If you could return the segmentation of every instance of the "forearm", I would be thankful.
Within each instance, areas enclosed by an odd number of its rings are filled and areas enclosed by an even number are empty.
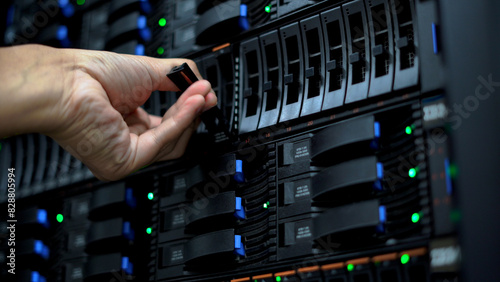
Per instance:
[[[54,110],[61,97],[68,79],[71,79],[72,68],[74,68],[74,62],[69,53],[58,49],[37,45],[14,46],[0,49],[0,138],[26,133],[37,132],[45,133],[54,130],[57,126],[57,111]]]

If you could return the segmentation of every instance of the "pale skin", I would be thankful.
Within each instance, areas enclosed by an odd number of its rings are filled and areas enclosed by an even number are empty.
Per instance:
[[[199,124],[199,115],[204,111],[216,105],[217,99],[208,81],[200,80],[189,87],[163,117],[150,115],[140,107],[147,101],[153,91],[178,91],[177,87],[165,76],[174,67],[187,62],[201,80],[201,77],[193,61],[182,59],[158,59],[140,56],[124,55],[107,52],[70,49],[58,49],[37,45],[25,45],[13,47],[0,48],[0,138],[26,133],[42,133],[52,138],[68,151],[87,165],[97,178],[108,181],[120,179],[141,168],[154,162],[178,158],[184,153],[189,139]]]

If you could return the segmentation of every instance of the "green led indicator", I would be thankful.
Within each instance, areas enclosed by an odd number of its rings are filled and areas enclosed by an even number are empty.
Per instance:
[[[56,219],[59,223],[63,222],[64,217],[63,216],[62,214],[57,214]]]
[[[271,11],[271,6],[266,6],[265,8],[265,12],[270,13]]]
[[[154,194],[151,192],[147,194],[149,195],[147,196],[149,200],[153,200],[154,198]]]
[[[278,282],[281,281],[281,277],[279,276],[277,276],[275,280]]]
[[[348,272],[349,271],[353,271],[354,269],[354,265],[352,264],[348,264],[347,267]]]
[[[150,227],[149,227],[146,229],[146,233],[149,234],[153,233],[152,232],[152,228]]]
[[[450,218],[452,222],[457,223],[461,220],[461,212],[458,210],[455,209],[450,212]]]
[[[452,179],[456,179],[458,173],[458,169],[456,165],[454,164],[450,164],[448,168],[448,171],[449,175]]]
[[[166,19],[164,18],[160,18],[158,22],[159,26],[164,27],[166,24]]]
[[[268,202],[263,204],[263,208],[266,209],[270,206],[269,200]]]
[[[165,50],[164,49],[163,47],[158,47],[157,50],[157,54],[159,55],[163,55]]]
[[[405,131],[407,135],[411,135],[413,131],[413,126],[407,126],[405,130]]]
[[[416,213],[412,214],[412,215],[411,219],[413,223],[417,223],[420,219],[420,215],[419,213]]]
[[[401,257],[401,263],[404,264],[408,263],[410,259],[410,256],[407,254],[403,254]]]
[[[410,178],[414,178],[417,174],[417,169],[415,168],[411,168],[408,173],[408,174]]]
[[[77,0],[77,5],[84,5],[85,4],[85,0]]]

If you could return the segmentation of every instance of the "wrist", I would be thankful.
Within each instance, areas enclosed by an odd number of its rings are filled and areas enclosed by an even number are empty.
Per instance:
[[[74,63],[71,53],[66,51],[38,45],[27,45],[0,49],[0,57],[3,65],[0,69],[0,73],[4,76],[0,91],[0,109],[0,132],[3,137],[32,132],[46,133],[57,129],[60,123],[58,119],[58,110],[66,85],[70,82]]]

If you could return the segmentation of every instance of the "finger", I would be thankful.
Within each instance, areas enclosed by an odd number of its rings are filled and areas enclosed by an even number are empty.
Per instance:
[[[139,168],[152,162],[163,148],[176,141],[183,132],[187,130],[192,123],[197,117],[203,108],[205,101],[203,95],[193,95],[184,102],[175,115],[165,120],[158,126],[140,135],[138,141],[136,158],[134,162],[134,167]]]
[[[153,90],[166,91],[180,91],[177,87],[166,75],[175,67],[182,65],[183,63],[187,63],[199,80],[204,79],[201,75],[195,62],[191,60],[182,58],[166,59],[159,59],[150,57],[127,55],[125,56],[130,56],[141,61],[148,71],[151,78]]]
[[[182,134],[171,147],[167,149],[162,151],[157,157],[155,161],[161,161],[175,159],[181,157],[184,153],[191,137],[198,127],[199,124],[196,119]]]
[[[210,93],[211,87],[209,81],[203,80],[194,83],[181,95],[174,105],[171,106],[165,114],[163,118],[165,120],[177,114],[180,109],[181,105],[183,105],[188,99],[194,95],[200,95],[204,97],[205,103],[206,108],[206,96]],[[210,102],[213,103],[213,101]]]
[[[156,127],[160,125],[162,121],[162,117],[161,117],[154,115],[149,115],[150,123],[150,128],[152,128]]]
[[[139,135],[151,128],[151,120],[149,115],[145,110],[141,108],[137,108],[136,111],[133,112],[127,116],[124,120],[129,127],[130,132]]]

